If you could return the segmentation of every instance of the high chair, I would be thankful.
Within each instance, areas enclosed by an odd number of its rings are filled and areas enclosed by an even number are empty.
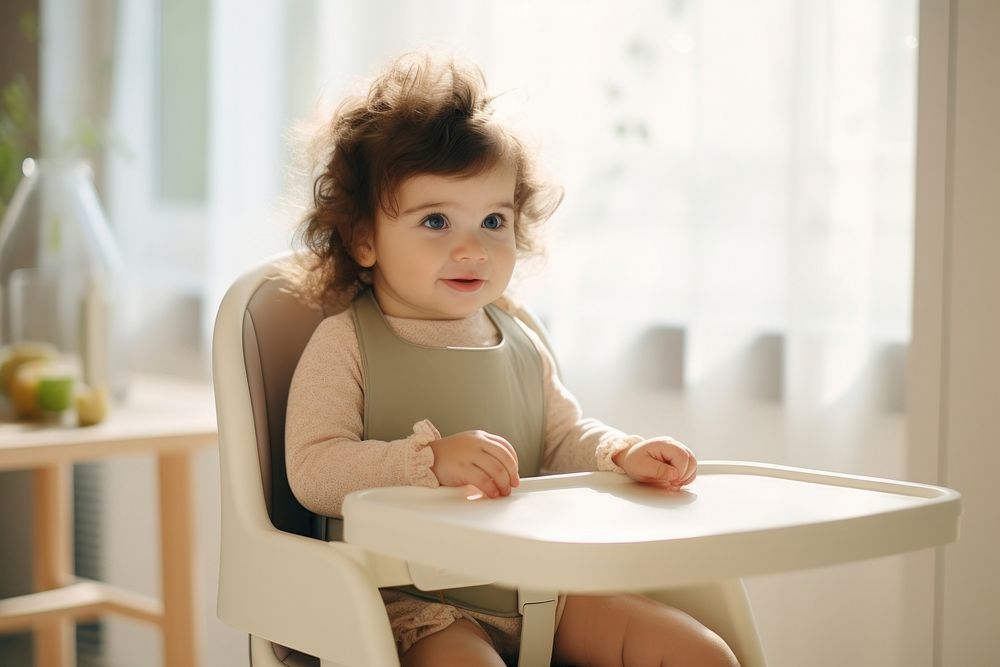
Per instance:
[[[344,503],[344,542],[327,542],[313,537],[320,520],[298,504],[288,487],[284,463],[285,408],[290,380],[302,350],[324,314],[303,305],[286,291],[274,268],[289,255],[281,255],[238,277],[223,299],[214,328],[213,367],[220,443],[222,520],[218,613],[222,621],[250,634],[250,662],[255,667],[346,665],[364,667],[399,665],[379,587],[413,584],[425,591],[492,582],[517,589],[523,624],[520,667],[536,667],[549,664],[557,592],[600,593],[639,591],[685,610],[724,638],[745,667],[763,667],[766,661],[740,577],[867,558],[943,544],[956,539],[961,498],[955,491],[938,487],[748,463],[703,462],[691,491],[672,493],[641,485],[615,473],[583,473],[526,479],[507,499],[470,501],[462,489],[393,487],[352,492]]]

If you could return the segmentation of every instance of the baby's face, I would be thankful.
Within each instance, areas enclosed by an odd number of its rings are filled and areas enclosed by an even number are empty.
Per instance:
[[[411,177],[401,183],[397,193],[398,215],[392,216],[379,209],[376,218],[374,239],[358,248],[355,254],[360,264],[373,268],[373,289],[380,306],[387,315],[423,319],[458,319],[466,316],[498,298],[508,286],[516,261],[514,192],[516,180],[514,169],[504,166],[472,176],[452,177],[424,174]]]

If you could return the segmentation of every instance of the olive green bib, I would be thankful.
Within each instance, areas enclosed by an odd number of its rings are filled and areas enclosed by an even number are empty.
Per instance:
[[[410,436],[416,422],[428,418],[443,436],[478,429],[505,437],[517,451],[520,476],[538,475],[541,463],[543,430],[543,371],[540,357],[532,342],[514,319],[495,305],[487,305],[486,313],[502,335],[500,342],[489,348],[438,348],[421,346],[401,339],[390,328],[378,307],[372,293],[368,290],[353,303],[353,313],[360,349],[364,382],[364,439],[390,441]]]
[[[364,385],[364,439],[391,441],[411,436],[415,422],[428,418],[443,436],[478,429],[504,437],[517,451],[520,477],[530,477],[539,474],[543,450],[544,422],[543,369],[541,358],[530,338],[512,316],[492,304],[485,307],[486,314],[500,332],[501,340],[497,345],[485,348],[434,348],[407,342],[392,331],[380,310],[372,292],[368,290],[359,295],[351,305],[360,352]],[[494,614],[517,615],[517,591],[494,586],[477,586],[444,591],[436,595],[409,587],[400,588],[408,593]]]

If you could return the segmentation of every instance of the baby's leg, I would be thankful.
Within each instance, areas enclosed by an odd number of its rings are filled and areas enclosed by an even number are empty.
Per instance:
[[[456,621],[443,630],[434,633],[419,640],[401,656],[401,667],[420,667],[424,666],[443,667],[504,667],[504,663],[497,653],[484,630],[472,621],[464,618]]]
[[[687,614],[645,597],[629,595],[607,597],[587,596],[568,596],[560,623],[555,636],[553,664],[584,667],[738,667],[738,662],[729,647],[716,635]]]

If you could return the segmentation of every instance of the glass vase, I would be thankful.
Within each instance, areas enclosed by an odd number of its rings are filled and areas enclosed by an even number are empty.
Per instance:
[[[124,397],[127,382],[122,313],[124,277],[124,263],[95,190],[91,170],[84,161],[26,160],[21,179],[0,226],[0,343],[45,342],[55,345],[63,357],[77,360],[85,384],[106,389],[118,400]]]

